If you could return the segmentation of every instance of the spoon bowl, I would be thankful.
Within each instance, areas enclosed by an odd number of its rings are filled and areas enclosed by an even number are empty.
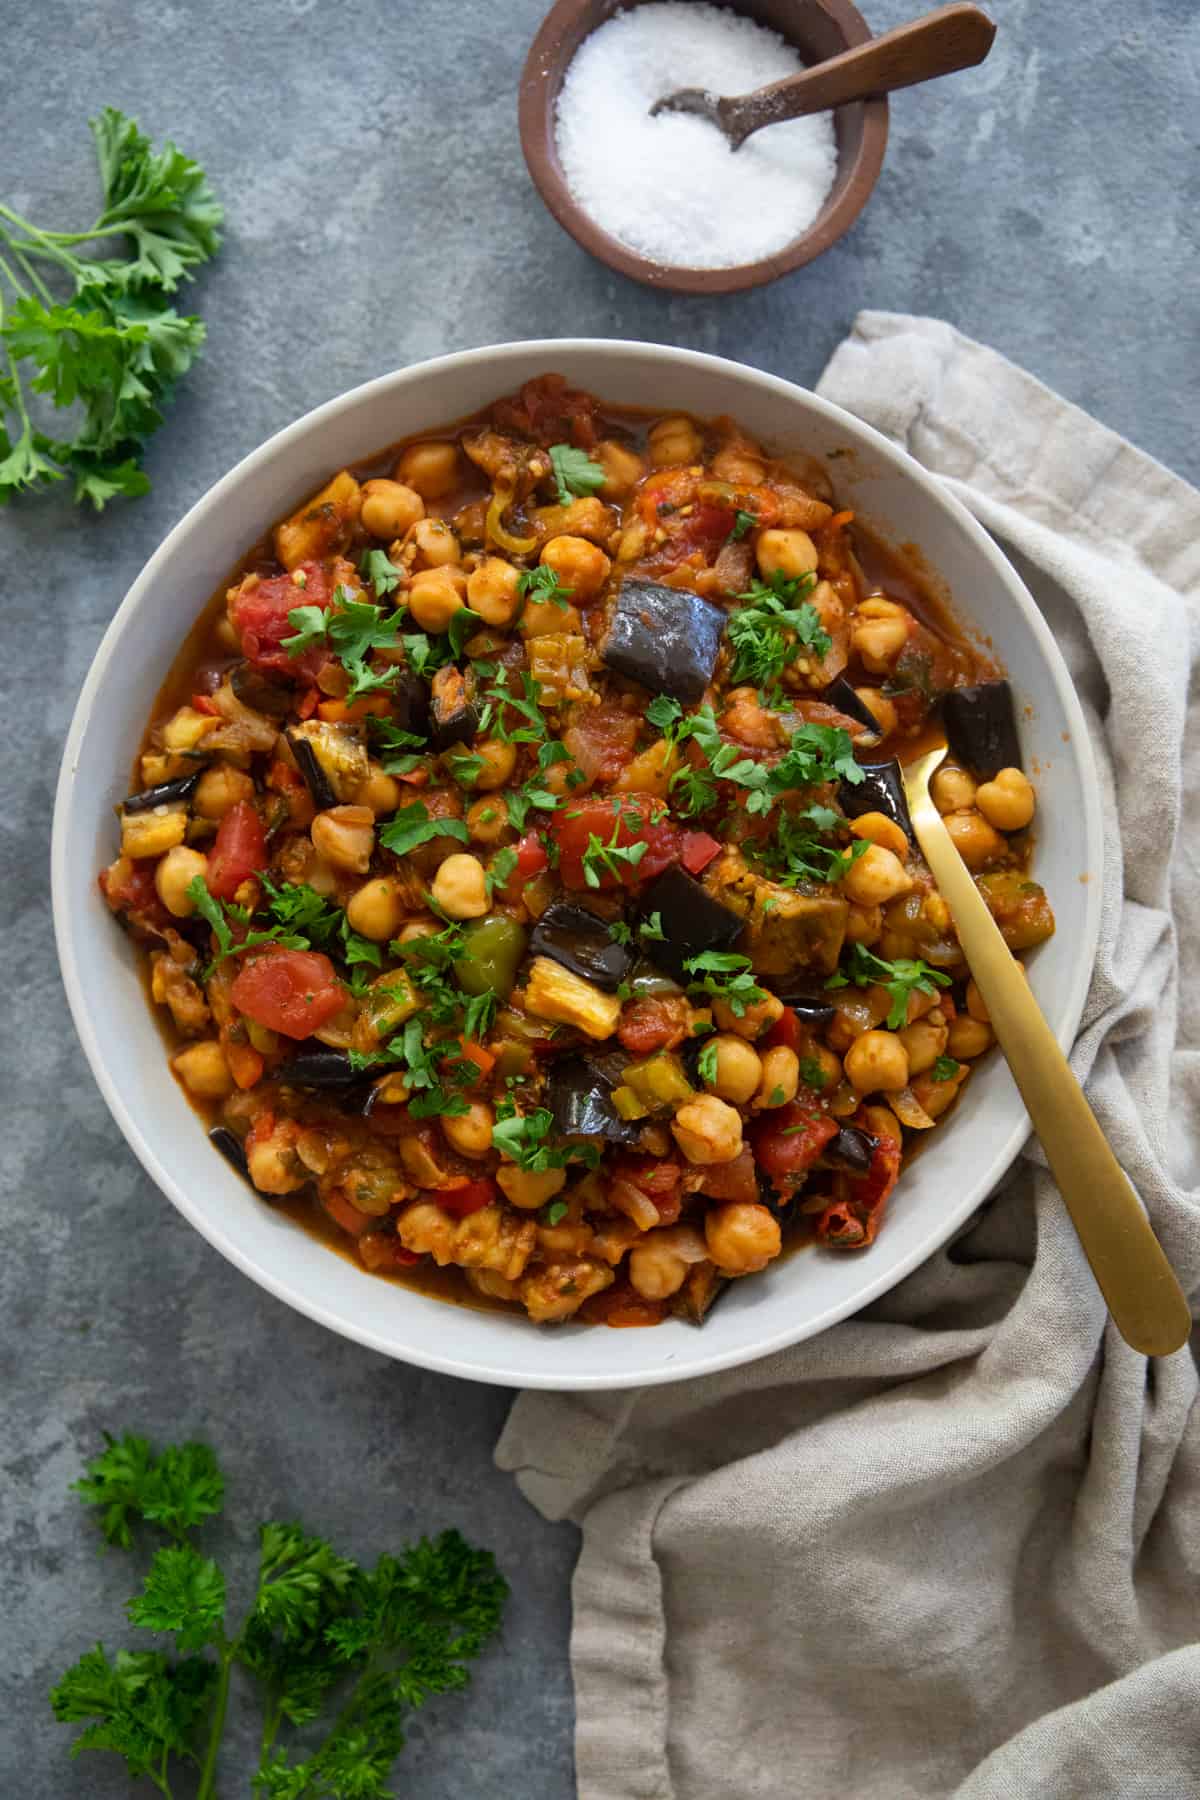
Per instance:
[[[847,232],[869,199],[881,168],[887,141],[888,107],[886,97],[876,96],[838,108],[833,115],[838,158],[833,186],[816,220],[785,249],[762,260],[726,268],[667,266],[648,259],[602,229],[574,198],[563,174],[556,143],[556,109],[566,71],[584,39],[616,14],[646,0],[558,0],[545,19],[530,49],[519,88],[519,124],[522,147],[531,177],[547,207],[564,230],[603,264],[644,284],[674,292],[711,295],[741,291],[770,282],[812,261]],[[850,0],[728,0],[730,9],[780,34],[808,64],[821,63],[871,39],[869,26]]]

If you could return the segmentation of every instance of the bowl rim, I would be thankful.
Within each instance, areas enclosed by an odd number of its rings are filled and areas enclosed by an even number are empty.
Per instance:
[[[1000,1146],[990,1146],[987,1183],[946,1209],[907,1254],[865,1283],[861,1290],[794,1327],[785,1326],[754,1344],[698,1355],[683,1369],[673,1362],[611,1373],[575,1372],[557,1376],[551,1364],[526,1366],[514,1352],[512,1365],[481,1366],[431,1344],[417,1329],[386,1334],[299,1292],[285,1273],[257,1259],[214,1219],[152,1150],[108,1070],[76,949],[69,881],[72,843],[76,834],[74,778],[83,737],[110,663],[185,533],[219,511],[225,499],[247,476],[369,398],[394,395],[438,372],[487,364],[507,356],[562,365],[575,356],[644,357],[748,381],[789,405],[799,396],[806,407],[859,436],[879,460],[924,490],[927,498],[970,538],[1021,612],[1048,670],[1080,770],[1085,835],[1092,877],[1083,888],[1077,953],[1055,1034],[1064,1051],[1070,1051],[1089,987],[1100,927],[1104,845],[1098,773],[1080,702],[1050,628],[1015,569],[961,501],[903,449],[847,410],[779,376],[709,353],[641,340],[569,338],[508,342],[444,354],[374,378],[327,400],[277,431],[245,456],[193,503],[143,565],[106,629],[83,684],[65,741],[56,788],[51,847],[52,910],[60,970],[72,1019],[94,1078],[126,1141],[156,1186],[215,1249],[256,1284],[315,1322],[383,1354],[436,1372],[492,1384],[568,1391],[616,1391],[696,1378],[775,1354],[862,1310],[924,1263],[968,1219],[1007,1172],[1031,1130],[1028,1118],[1018,1119]]]
[[[606,266],[645,285],[680,293],[712,295],[745,291],[770,282],[813,261],[848,231],[869,200],[882,167],[888,138],[889,113],[886,94],[855,103],[863,112],[862,136],[836,199],[824,206],[809,229],[776,255],[725,268],[701,269],[656,263],[605,231],[575,200],[563,174],[555,146],[554,109],[562,81],[551,82],[562,40],[596,0],[556,0],[534,38],[523,67],[518,89],[518,123],[522,150],[530,177],[548,210],[568,235]],[[852,0],[810,0],[810,5],[825,14],[841,32],[847,49],[868,41],[874,34]],[[600,18],[591,30],[608,21]]]

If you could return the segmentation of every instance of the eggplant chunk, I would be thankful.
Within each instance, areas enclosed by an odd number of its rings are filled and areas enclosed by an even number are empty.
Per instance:
[[[199,780],[201,771],[199,769],[189,775],[145,789],[139,793],[127,797],[122,803],[124,813],[134,814],[150,810],[160,805],[174,805],[189,799],[192,792]]]
[[[894,759],[886,762],[858,764],[865,779],[855,784],[844,781],[839,785],[838,799],[844,813],[851,819],[870,812],[881,812],[901,827],[911,842],[916,842],[909,814],[900,764]]]
[[[312,800],[318,811],[324,811],[337,805],[337,795],[310,742],[289,730],[285,735],[294,757],[299,771],[307,786]]]
[[[825,976],[835,973],[845,934],[848,906],[846,898],[827,887],[815,886],[808,892],[778,884],[750,869],[738,851],[728,849],[709,877],[710,888],[745,922],[746,948],[756,975],[771,981],[800,981],[802,971]]]
[[[699,701],[711,680],[726,623],[725,613],[693,593],[642,580],[627,579],[622,585],[602,655],[604,663],[615,672],[636,681],[653,693],[664,693],[687,705]]]
[[[431,736],[434,749],[439,752],[459,743],[470,743],[478,732],[480,713],[473,700],[472,691],[473,680],[451,663],[437,671],[432,682],[430,717]]]
[[[815,993],[810,989],[797,986],[784,978],[775,978],[769,984],[776,997],[793,1010],[801,1022],[815,1028],[820,1028],[832,1022],[837,1010],[823,993]]]
[[[657,876],[642,893],[641,916],[647,922],[658,912],[664,937],[646,943],[644,955],[684,985],[689,979],[684,962],[709,950],[727,950],[742,931],[742,918],[710,896],[700,884],[677,864]]]
[[[248,1164],[243,1144],[227,1127],[217,1126],[208,1131],[209,1140],[220,1153],[243,1178],[249,1180]]]
[[[235,666],[230,675],[230,685],[235,696],[240,703],[254,711],[276,720],[282,720],[288,716],[296,702],[296,687],[276,682],[244,660]]]
[[[628,974],[633,958],[630,949],[610,938],[607,923],[583,907],[563,901],[551,904],[541,915],[534,929],[529,946],[530,954],[548,956],[569,970],[607,991],[615,991]]]
[[[546,1103],[552,1114],[554,1132],[561,1137],[599,1137],[610,1143],[629,1146],[638,1142],[641,1129],[639,1122],[622,1120],[610,1100],[611,1085],[606,1072],[595,1060],[581,1056],[568,1056],[558,1060],[551,1066],[546,1093]]]
[[[973,686],[954,689],[945,694],[942,705],[943,719],[950,746],[956,758],[980,780],[992,780],[1002,767],[1022,768],[1011,687],[1005,679]]]
[[[430,684],[411,670],[402,668],[390,693],[392,705],[392,722],[400,729],[424,738],[428,736],[430,725]]]
[[[883,735],[880,723],[844,675],[839,675],[820,692],[820,699],[860,725],[877,738]]]
[[[274,1072],[275,1078],[294,1086],[315,1089],[343,1088],[364,1079],[362,1072],[354,1070],[348,1052],[331,1048],[322,1047],[298,1051]]]
[[[682,1287],[673,1298],[671,1308],[672,1314],[698,1326],[702,1325],[712,1306],[729,1284],[728,1278],[721,1276],[711,1262],[701,1262],[690,1266]]]

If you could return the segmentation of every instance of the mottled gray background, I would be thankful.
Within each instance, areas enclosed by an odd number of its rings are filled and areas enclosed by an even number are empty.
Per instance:
[[[232,1515],[218,1542],[246,1563],[257,1518],[298,1515],[368,1555],[407,1535],[453,1523],[495,1548],[515,1587],[503,1644],[484,1664],[469,1702],[448,1701],[417,1725],[399,1786],[411,1800],[493,1796],[564,1800],[573,1792],[567,1640],[574,1532],[542,1524],[489,1463],[509,1395],[395,1366],[296,1317],[226,1265],[153,1191],[109,1119],[75,1042],[55,969],[46,868],[53,781],[71,706],[107,620],[144,559],[191,503],[240,456],[299,413],[362,379],[443,350],[520,337],[591,334],[658,339],[725,353],[810,384],[861,305],[931,312],[990,342],[1185,474],[1200,475],[1196,428],[1199,26],[1194,0],[994,0],[1001,33],[985,68],[897,99],[887,166],[866,216],[820,263],[758,293],[710,302],[650,294],[589,261],[542,210],[520,160],[514,111],[517,74],[542,11],[538,0],[361,0],[352,8],[315,0],[43,0],[34,8],[0,0],[0,195],[20,210],[64,227],[90,220],[95,174],[85,118],[107,102],[134,113],[155,137],[169,133],[206,165],[229,211],[226,250],[189,297],[209,322],[210,348],[150,450],[151,496],[83,518],[60,496],[21,504],[0,519],[0,593],[3,599],[5,921],[9,934],[4,1249],[0,1267],[2,1384],[0,1793],[15,1800],[103,1800],[129,1792],[122,1770],[95,1759],[72,1765],[45,1703],[52,1677],[100,1634],[122,1641],[123,1558],[102,1558],[66,1487],[104,1429],[210,1436],[232,1475]],[[235,1713],[224,1792],[245,1793],[252,1723]],[[877,30],[913,14],[916,0],[864,0]]]

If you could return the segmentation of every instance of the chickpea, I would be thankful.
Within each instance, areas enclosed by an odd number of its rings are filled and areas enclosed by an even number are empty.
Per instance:
[[[783,1016],[784,1004],[773,994],[764,994],[763,999],[747,1003],[742,1014],[738,1015],[726,1001],[718,998],[713,1001],[713,1017],[719,1029],[724,1032],[731,1032],[744,1039],[752,1041],[762,1035]]]
[[[1021,770],[1009,767],[1001,769],[993,779],[980,785],[976,794],[976,805],[987,821],[997,829],[1004,832],[1014,832],[1024,829],[1031,822],[1035,808],[1035,799],[1033,787]]]
[[[482,759],[483,766],[473,779],[477,792],[486,793],[503,787],[512,777],[516,764],[517,750],[514,744],[495,739],[488,739],[474,745],[473,754]]]
[[[505,808],[500,801],[486,798],[481,798],[474,801],[467,810],[466,822],[471,838],[484,846],[491,847],[498,845],[510,828]]]
[[[865,907],[850,901],[848,908],[845,933],[847,941],[862,943],[869,946],[878,942],[883,932],[883,915],[881,906]]]
[[[795,1098],[799,1082],[799,1058],[794,1050],[785,1046],[774,1046],[763,1055],[760,1083],[754,1102],[756,1110],[768,1109],[784,1105]]]
[[[702,454],[702,441],[699,431],[687,416],[679,415],[661,420],[649,431],[647,445],[648,456],[652,467],[659,468],[674,465],[690,465],[700,461]]]
[[[424,517],[425,509],[421,496],[410,487],[393,480],[373,479],[363,485],[360,517],[363,527],[374,537],[389,541],[400,538],[419,520]]]
[[[628,1266],[630,1283],[638,1294],[650,1300],[666,1299],[678,1291],[686,1280],[688,1263],[672,1248],[668,1229],[661,1231],[652,1231],[630,1251]]]
[[[171,1066],[191,1093],[203,1098],[224,1099],[232,1093],[235,1085],[220,1042],[214,1038],[191,1043],[171,1059]]]
[[[733,1106],[713,1095],[705,1094],[679,1107],[671,1126],[672,1133],[688,1161],[700,1165],[720,1164],[732,1161],[740,1152],[742,1145],[742,1120]]]
[[[944,816],[944,824],[960,856],[969,869],[979,869],[1003,856],[1006,849],[1005,841],[979,812],[972,810],[952,813]]]
[[[362,874],[368,871],[374,846],[374,815],[368,807],[356,805],[340,805],[316,815],[310,829],[311,840],[317,853],[336,869]]]
[[[822,1094],[831,1094],[842,1080],[843,1072],[841,1060],[833,1050],[822,1044],[814,1044],[809,1051],[807,1060],[815,1064],[821,1078],[819,1082],[814,1082],[810,1084]]]
[[[439,908],[452,919],[461,920],[481,917],[487,914],[489,903],[484,867],[475,856],[465,852],[452,854],[439,866],[432,883],[432,895]]]
[[[908,838],[902,827],[883,812],[873,811],[865,813],[850,821],[851,834],[890,851],[902,862],[906,860],[909,850]]]
[[[436,633],[444,632],[465,603],[466,578],[462,569],[443,566],[420,571],[412,578],[406,597],[408,608],[417,624],[424,630]]]
[[[492,627],[508,626],[516,616],[520,606],[519,571],[511,564],[497,555],[484,558],[466,580],[467,604]]]
[[[756,446],[744,440],[734,440],[722,446],[714,456],[710,465],[713,476],[718,480],[745,487],[760,485],[766,478],[766,465]]]
[[[397,810],[400,805],[402,796],[401,784],[395,777],[386,773],[378,763],[370,762],[367,778],[360,782],[354,790],[354,803],[369,809],[376,817],[389,815]]]
[[[716,1054],[716,1073],[706,1084],[721,1098],[737,1105],[746,1104],[758,1088],[763,1064],[756,1051],[740,1037],[730,1034],[721,1034],[710,1040]]]
[[[442,1131],[451,1147],[464,1156],[475,1158],[486,1156],[492,1148],[492,1134],[495,1118],[492,1106],[485,1101],[472,1101],[466,1113],[456,1116],[446,1116],[441,1119]]]
[[[957,1061],[969,1061],[983,1054],[993,1042],[993,1033],[990,1025],[965,1014],[959,1014],[948,1026],[946,1049],[949,1055]]]
[[[779,1222],[768,1208],[758,1203],[735,1202],[713,1206],[705,1217],[705,1237],[712,1260],[722,1272],[732,1276],[751,1274],[760,1271],[782,1250],[782,1238]]]
[[[908,639],[911,616],[904,607],[879,596],[870,596],[860,605],[852,634],[852,646],[868,670],[878,674],[887,672]]]
[[[155,888],[162,903],[173,916],[180,919],[192,916],[196,910],[195,903],[187,893],[188,886],[197,876],[204,877],[207,871],[207,857],[183,844],[169,849],[155,868]]]
[[[596,594],[604,584],[611,567],[610,559],[603,550],[583,537],[560,535],[551,538],[542,549],[539,562],[555,571],[561,585],[582,599]]]
[[[861,687],[854,690],[857,696],[877,721],[881,738],[889,736],[898,729],[899,717],[897,710],[892,700],[878,689],[866,687]]]
[[[351,896],[346,906],[346,916],[352,930],[374,942],[385,942],[394,937],[403,923],[405,908],[398,884],[389,877],[379,877],[367,881]]]
[[[947,1110],[957,1096],[962,1078],[958,1077],[937,1083],[927,1075],[922,1077],[914,1089],[914,1097],[930,1118],[934,1120]]]
[[[552,600],[541,600],[532,598],[527,599],[519,623],[520,634],[526,639],[555,634],[567,634],[578,635],[582,628],[581,614],[573,604],[564,605]]]
[[[907,1054],[910,1076],[921,1074],[932,1068],[939,1057],[945,1052],[948,1033],[947,1023],[940,1011],[905,1027],[897,1035]]]
[[[512,1205],[528,1210],[536,1209],[559,1193],[566,1183],[566,1169],[551,1169],[537,1172],[524,1170],[510,1164],[502,1164],[496,1172],[496,1180]]]
[[[930,793],[937,810],[943,815],[971,808],[975,803],[977,785],[973,777],[965,770],[951,764],[944,764],[937,769],[930,782]]]
[[[577,536],[597,542],[607,542],[618,522],[615,513],[597,495],[574,498],[567,506],[548,509],[553,515],[552,520],[547,520],[549,535],[562,534]]]
[[[457,445],[447,441],[428,441],[410,445],[400,455],[393,471],[396,481],[412,488],[423,499],[438,499],[451,492],[459,483],[459,462]]]
[[[261,1192],[280,1195],[295,1191],[309,1180],[310,1172],[297,1155],[290,1136],[277,1127],[270,1137],[256,1138],[253,1132],[246,1145],[248,1171],[253,1185]]]
[[[761,575],[768,580],[776,572],[790,580],[815,572],[818,565],[818,554],[811,537],[801,529],[770,528],[759,531],[756,542],[756,560]]]
[[[842,885],[847,896],[861,906],[881,905],[911,890],[913,883],[900,858],[889,849],[871,843],[863,854],[857,858],[843,877]]]
[[[458,564],[461,559],[459,539],[449,525],[440,518],[427,517],[417,522],[410,530],[407,541],[416,548],[415,567],[419,569]]]
[[[255,790],[252,778],[247,774],[226,764],[219,764],[204,771],[193,793],[193,809],[198,816],[213,821],[220,821],[238,802],[253,799]]]
[[[859,1093],[899,1091],[908,1085],[909,1069],[907,1052],[899,1037],[891,1032],[871,1029],[861,1034],[849,1047],[844,1058],[845,1075]]]
[[[603,440],[590,455],[605,470],[606,480],[601,491],[608,500],[619,500],[627,496],[641,479],[645,469],[643,459],[635,452],[614,440]]]

